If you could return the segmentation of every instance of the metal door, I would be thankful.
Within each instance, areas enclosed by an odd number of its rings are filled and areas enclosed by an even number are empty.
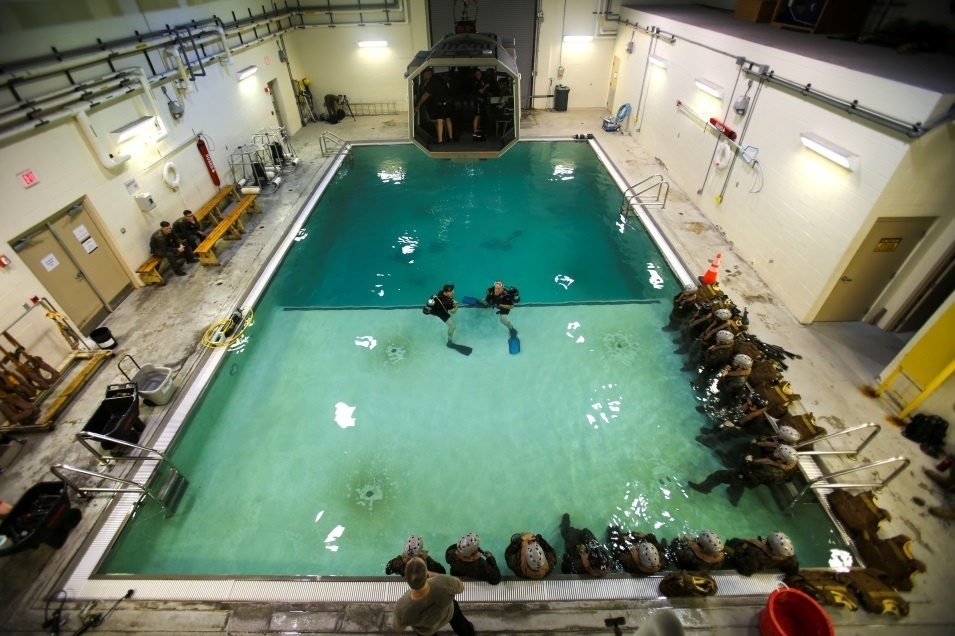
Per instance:
[[[51,228],[104,303],[109,306],[116,300],[126,295],[122,292],[131,283],[119,261],[106,244],[104,236],[93,222],[87,210],[80,204],[68,210],[66,214],[50,223]]]
[[[52,301],[86,333],[84,327],[100,314],[103,308],[103,303],[86,278],[47,226],[33,234],[22,238],[13,247],[40,282],[51,293]]]
[[[618,73],[621,60],[618,56],[614,56],[607,103],[606,108],[611,114],[615,113],[614,106],[615,95],[617,84]]]
[[[279,107],[278,84],[277,80],[273,80],[268,83],[269,92],[272,103],[272,111],[276,118],[279,127],[285,127],[284,120],[281,109]]]
[[[863,318],[898,271],[936,218],[913,217],[909,218],[882,218],[877,220],[815,318],[816,322],[833,321],[857,321]]]

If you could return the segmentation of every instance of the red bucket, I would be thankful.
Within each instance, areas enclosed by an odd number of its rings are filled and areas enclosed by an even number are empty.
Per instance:
[[[775,591],[770,595],[766,607],[761,611],[759,623],[760,631],[763,636],[834,636],[834,629],[828,616],[822,607],[810,596],[796,589],[782,588]]]

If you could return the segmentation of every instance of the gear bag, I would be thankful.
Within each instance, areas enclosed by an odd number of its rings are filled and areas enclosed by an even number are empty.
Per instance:
[[[921,444],[925,444],[929,446],[940,446],[944,445],[948,424],[945,420],[938,416],[925,414],[920,413],[914,416],[911,421],[902,431],[902,435],[915,442]]]

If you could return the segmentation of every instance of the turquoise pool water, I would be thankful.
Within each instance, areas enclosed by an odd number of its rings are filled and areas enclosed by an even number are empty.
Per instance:
[[[523,142],[499,160],[463,165],[431,160],[411,146],[358,147],[320,200],[257,307],[244,347],[228,354],[177,440],[171,457],[192,482],[177,513],[167,520],[151,501],[141,507],[105,559],[98,573],[203,576],[275,575],[378,576],[411,533],[420,534],[431,555],[442,563],[445,549],[468,531],[479,534],[484,548],[502,556],[512,532],[539,531],[561,552],[558,526],[562,512],[603,539],[608,522],[669,538],[711,527],[725,539],[785,531],[793,538],[802,565],[826,566],[832,549],[846,549],[818,505],[801,505],[795,517],[783,517],[768,488],[748,491],[734,509],[720,487],[707,497],[685,487],[722,467],[713,453],[693,440],[706,421],[664,325],[679,283],[637,220],[619,218],[620,193],[588,144]],[[474,347],[467,357],[445,347],[445,325],[420,311],[426,299],[446,282],[455,283],[457,296],[480,296],[498,278],[521,289],[522,302],[510,317],[523,342],[520,355],[509,355],[506,330],[491,309],[461,309],[455,341]]]

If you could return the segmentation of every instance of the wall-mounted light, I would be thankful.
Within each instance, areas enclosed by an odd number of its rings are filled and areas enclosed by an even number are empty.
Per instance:
[[[563,42],[589,42],[593,41],[594,37],[589,35],[567,35],[563,36]]]
[[[115,130],[111,131],[111,135],[115,143],[121,143],[147,131],[151,128],[155,127],[155,116],[144,116]]]
[[[695,79],[696,86],[702,91],[715,97],[718,99],[722,99],[724,95],[724,88],[708,80],[702,78]]]
[[[668,66],[668,60],[665,59],[656,55],[652,54],[648,56],[648,60],[650,63],[663,69],[666,69]]]
[[[847,150],[812,133],[800,133],[800,137],[803,144],[808,148],[847,169],[852,170],[857,169],[859,162],[859,157]]]
[[[255,74],[258,69],[256,65],[252,65],[241,70],[237,74],[237,81],[241,81]]]
[[[374,41],[359,41],[357,45],[361,48],[380,48],[388,46],[388,42],[381,40]]]

